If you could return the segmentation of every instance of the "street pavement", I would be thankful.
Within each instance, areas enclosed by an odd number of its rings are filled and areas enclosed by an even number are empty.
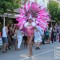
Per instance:
[[[7,53],[2,53],[2,51],[0,51],[0,60],[60,60],[60,59],[56,58],[58,59],[55,59],[54,50],[57,48],[55,47],[60,47],[60,43],[58,42],[54,42],[54,43],[42,45],[40,46],[40,50],[35,50],[35,46],[33,46],[33,56],[32,57],[28,57],[27,55],[28,53],[28,49],[22,46],[20,47],[22,48],[20,51],[14,50],[13,46],[11,50],[10,51],[9,49]]]

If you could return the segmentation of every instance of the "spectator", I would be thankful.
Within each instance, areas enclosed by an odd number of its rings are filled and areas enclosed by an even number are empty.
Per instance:
[[[8,27],[8,49],[12,49],[10,47],[12,42],[11,41],[11,35],[10,24]]]
[[[8,40],[7,36],[8,34],[8,30],[7,25],[3,27],[2,32],[2,39],[4,44],[3,45],[3,53],[5,53],[8,48]]]
[[[45,35],[46,43],[50,44],[48,43],[50,43],[49,36],[50,32],[49,34],[49,29],[47,28],[46,32],[45,30]]]
[[[56,29],[54,27],[54,42],[56,42]]]
[[[52,44],[55,40],[56,42],[56,31],[54,27],[52,30],[51,37]]]
[[[17,49],[20,50],[21,48],[22,39],[23,35],[22,37],[23,33],[21,30],[22,29],[20,25],[20,29],[18,26],[16,32],[18,43]]]
[[[17,32],[17,27],[15,25],[13,37],[13,43],[16,51],[17,47],[17,37],[16,30]]]
[[[37,50],[41,49],[39,47],[42,41],[42,39],[41,35],[37,29],[36,27],[34,30],[34,41],[36,45],[36,50]]]

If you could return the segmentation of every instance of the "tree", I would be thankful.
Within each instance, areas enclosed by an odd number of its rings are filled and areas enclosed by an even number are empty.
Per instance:
[[[60,12],[58,10],[59,6],[58,2],[54,1],[50,1],[48,5],[48,9],[51,16],[51,19],[57,21],[58,19],[58,14],[59,16],[58,12]],[[60,10],[60,9],[59,8],[59,10]]]
[[[0,15],[3,15],[4,18],[3,20],[4,20],[3,25],[5,26],[5,22],[6,22],[5,17],[9,17],[7,16],[8,15],[8,13],[13,13],[14,12],[14,9],[18,8],[20,5],[19,3],[21,0],[0,0]],[[7,13],[7,14],[6,14]]]
[[[60,8],[59,6],[57,13],[58,19],[58,23],[60,20]]]
[[[8,11],[13,12],[14,10],[15,9],[19,7],[19,1],[22,1],[20,0],[0,0],[0,14],[2,14],[8,12]]]

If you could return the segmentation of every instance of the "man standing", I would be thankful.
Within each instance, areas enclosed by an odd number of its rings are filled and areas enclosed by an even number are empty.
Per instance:
[[[8,37],[7,39],[8,30],[7,26],[4,26],[2,30],[2,34],[3,46],[3,53],[5,53],[8,48]]]

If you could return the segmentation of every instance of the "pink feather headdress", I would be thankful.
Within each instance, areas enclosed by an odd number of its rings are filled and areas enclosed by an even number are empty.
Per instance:
[[[26,23],[27,19],[31,19],[44,30],[48,27],[48,21],[50,21],[48,10],[47,12],[45,8],[41,9],[42,6],[39,6],[37,3],[33,2],[31,3],[31,2],[29,2],[23,5],[23,7],[20,8],[20,14],[16,16],[16,19],[18,21],[18,24],[20,26],[24,25]],[[38,24],[36,22],[38,22]],[[35,21],[37,21],[35,22]]]

